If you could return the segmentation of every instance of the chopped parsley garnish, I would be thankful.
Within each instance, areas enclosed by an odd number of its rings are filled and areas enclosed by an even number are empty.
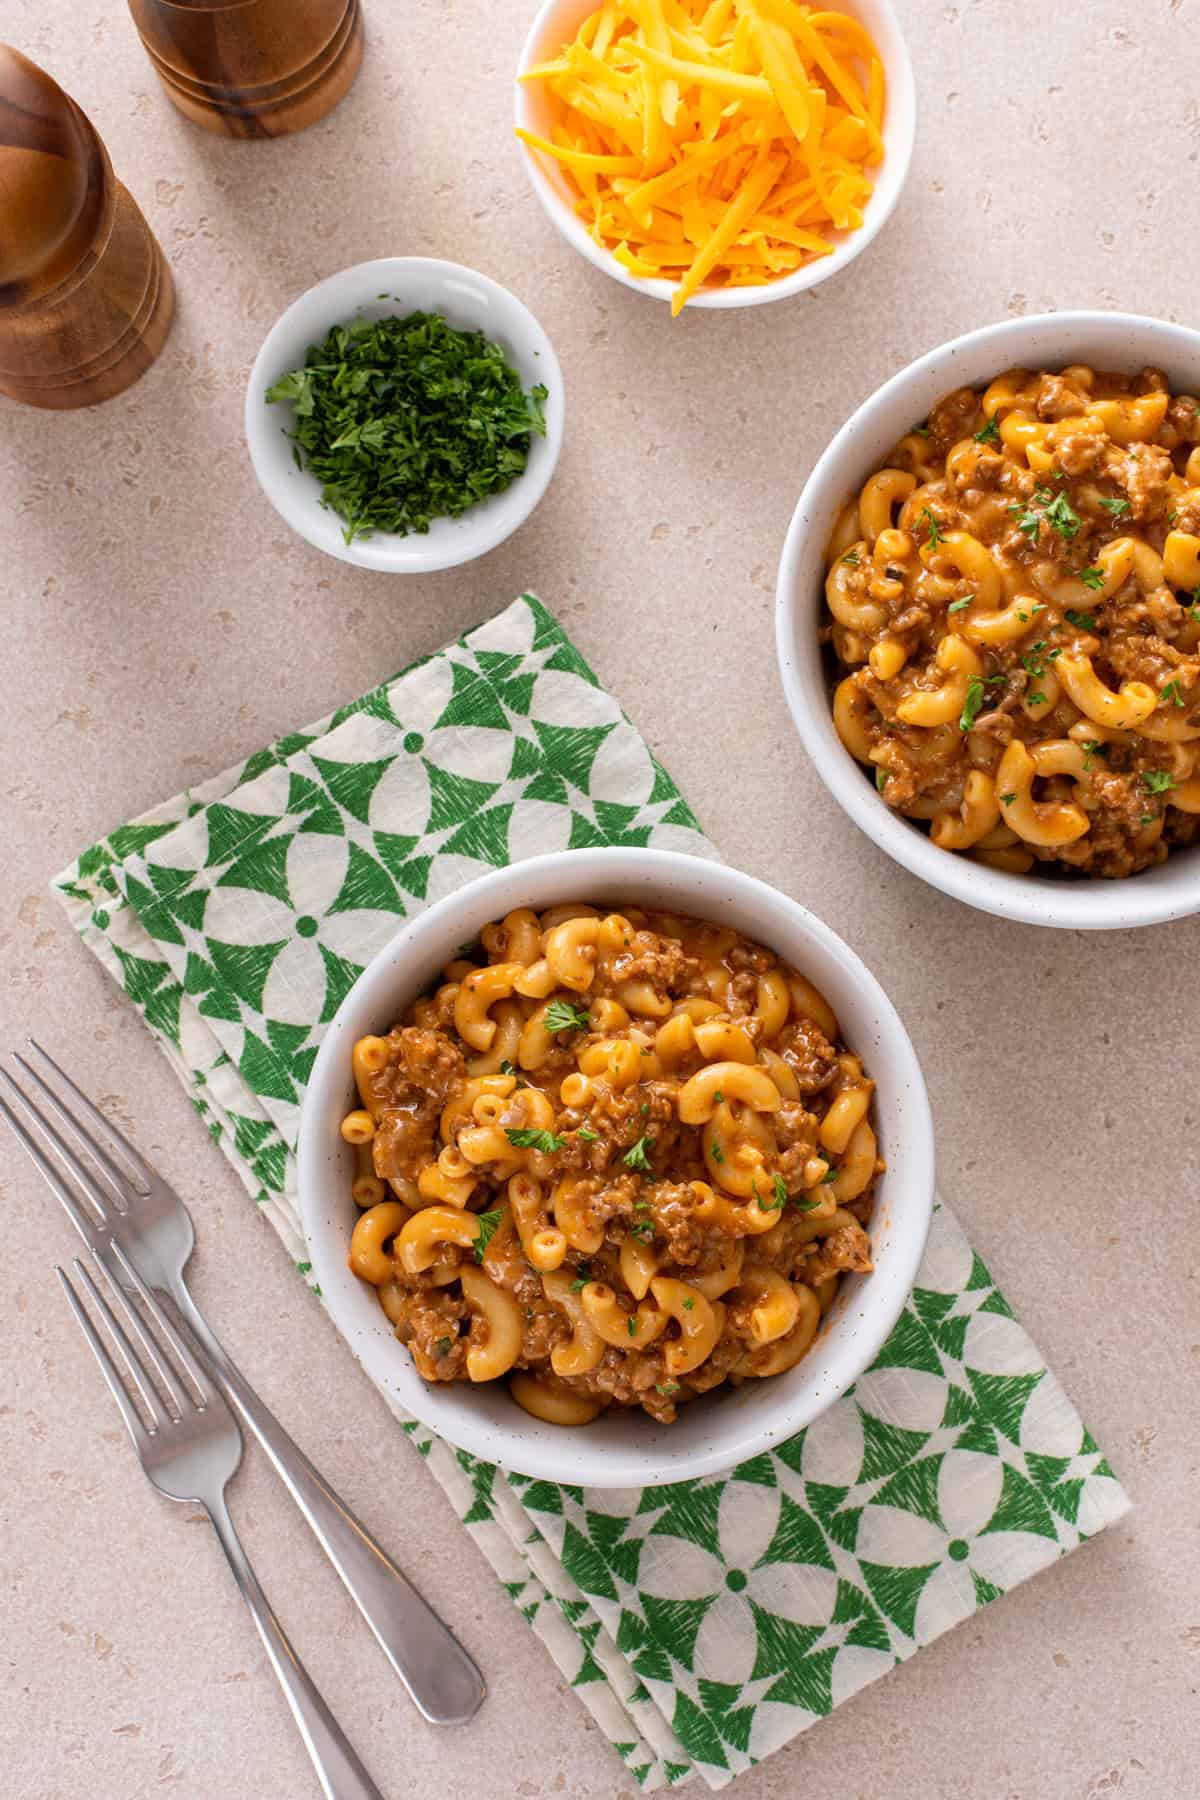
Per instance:
[[[860,561],[858,553],[856,549],[852,549],[843,555],[841,559],[842,563],[852,566],[858,566]]]
[[[642,1222],[631,1226],[631,1235],[643,1242],[649,1242],[653,1240],[655,1233],[653,1224],[649,1222]]]
[[[452,1344],[450,1337],[442,1337],[436,1341],[435,1347],[435,1351],[438,1358],[442,1358],[446,1356],[451,1352]]]
[[[876,768],[875,775],[875,784],[878,792],[883,792],[889,779],[888,772],[880,768]]]
[[[1044,673],[1045,662],[1039,653],[1046,649],[1046,640],[1037,640],[1028,652],[1022,654],[1020,658],[1022,664],[1026,671],[1033,677],[1039,677]]]
[[[929,534],[927,542],[929,549],[936,549],[942,541],[942,535],[938,521],[929,507],[925,506],[921,512],[920,517],[927,525]]]
[[[961,731],[966,732],[972,729],[982,707],[986,688],[991,685],[1002,684],[1004,680],[1003,676],[983,678],[972,676],[968,680],[967,690],[959,722]]]
[[[437,313],[414,312],[334,325],[320,343],[309,345],[303,363],[267,389],[266,402],[291,402],[296,458],[320,481],[322,503],[342,517],[345,542],[379,531],[401,534],[427,533],[433,519],[459,516],[480,501],[509,487],[525,471],[532,435],[545,435],[544,385],[526,392],[500,346],[478,331],[456,331]]]
[[[481,1229],[473,1245],[475,1261],[481,1264],[503,1216],[502,1209],[496,1209],[475,1215]]]
[[[718,1143],[713,1142],[710,1149],[710,1153],[712,1161],[720,1166],[725,1160],[723,1151]]]
[[[639,1327],[636,1314],[631,1314],[627,1316],[627,1333],[631,1338],[637,1336]]]
[[[551,1154],[562,1148],[567,1142],[566,1136],[555,1136],[550,1130],[535,1128],[505,1128],[505,1135],[513,1146],[519,1148],[531,1148],[546,1154]]]
[[[575,1135],[581,1140],[587,1142],[597,1141],[599,1135],[586,1126],[578,1128]]]
[[[654,1139],[648,1135],[643,1135],[626,1151],[622,1159],[625,1165],[630,1168],[650,1172],[651,1166],[647,1157],[647,1148],[653,1145]]]
[[[1046,519],[1055,531],[1067,541],[1073,540],[1081,528],[1082,521],[1071,505],[1064,493],[1059,493],[1046,508]]]
[[[1079,571],[1079,580],[1088,588],[1094,591],[1102,588],[1105,580],[1104,570],[1096,566],[1089,566]],[[1067,609],[1066,618],[1071,619],[1071,609]]]
[[[1149,824],[1155,822],[1156,818],[1156,814],[1146,813],[1140,816],[1139,822],[1143,825]]]
[[[1131,510],[1131,502],[1126,498],[1101,498],[1098,503],[1115,518],[1119,518]]]
[[[991,417],[979,431],[974,434],[974,441],[981,444],[992,443],[1000,444],[999,420],[995,417]]]
[[[1161,701],[1168,702],[1182,708],[1185,704],[1181,690],[1179,678],[1174,678],[1166,683],[1161,692]]]
[[[970,606],[976,597],[975,593],[954,601],[947,608],[948,613],[955,613],[964,610]]]
[[[837,1180],[838,1172],[836,1167],[830,1167],[821,1179],[821,1185],[830,1184]]]
[[[1144,785],[1151,794],[1158,794],[1166,792],[1175,786],[1175,776],[1168,771],[1162,770],[1145,771],[1141,778]]]
[[[579,1292],[593,1280],[589,1264],[581,1263],[577,1268],[576,1275],[570,1286],[570,1291],[574,1293]]]
[[[690,1311],[694,1309],[695,1301],[689,1297],[682,1300],[682,1308],[686,1311]]]
[[[1028,705],[1040,705],[1047,703],[1047,697],[1045,693],[1039,689],[1028,693],[1025,698]]]
[[[926,440],[930,435],[927,423],[921,423],[915,425],[911,428],[912,433]]]
[[[1011,804],[1017,797],[1015,792],[1008,792],[1000,796],[1001,803],[1005,805]]]
[[[500,1063],[500,1073],[503,1075],[509,1075],[516,1076],[517,1072],[516,1068],[510,1060],[506,1059]]]
[[[1011,502],[1006,510],[1016,519],[1018,529],[1030,539],[1036,538],[1040,530],[1042,514],[1031,506],[1027,507],[1018,502]],[[1049,489],[1040,488],[1035,491],[1033,498],[1034,503],[1043,504],[1050,499]]]
[[[1082,746],[1085,752],[1083,765],[1084,773],[1090,772],[1094,753],[1102,747],[1097,740],[1085,740]]]
[[[776,1184],[772,1198],[766,1198],[759,1192],[756,1181],[752,1182],[752,1189],[760,1210],[766,1212],[778,1210],[786,1203],[786,1190],[777,1175],[775,1179]]]
[[[1065,615],[1067,622],[1079,629],[1087,631],[1095,631],[1097,627],[1097,620],[1093,614],[1066,608]]]
[[[718,1104],[723,1103],[723,1092],[719,1089],[714,1092],[714,1102]]]
[[[570,1000],[554,999],[547,1007],[544,1021],[547,1031],[552,1034],[569,1031],[589,1029],[590,1025],[590,1016],[586,1008],[576,1007]]]
[[[776,1174],[773,1179],[776,1206],[781,1207],[785,1205],[787,1200],[787,1191],[785,1182],[780,1175]]]
[[[656,1384],[656,1391],[666,1397],[670,1397],[680,1391],[680,1384],[672,1380],[669,1380],[663,1383]]]

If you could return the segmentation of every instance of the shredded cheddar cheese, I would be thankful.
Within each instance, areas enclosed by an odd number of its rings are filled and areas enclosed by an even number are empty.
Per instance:
[[[577,191],[576,210],[597,242],[634,276],[673,281],[673,316],[706,284],[730,287],[767,284],[834,250],[832,234],[858,230],[874,184],[867,172],[882,160],[886,76],[875,44],[858,19],[787,0],[604,0],[553,58],[524,73],[523,81],[544,83],[553,104],[551,136],[516,130],[532,153],[554,159]]]

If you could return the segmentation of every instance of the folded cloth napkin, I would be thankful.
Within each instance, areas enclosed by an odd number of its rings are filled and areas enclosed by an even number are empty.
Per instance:
[[[913,1296],[875,1364],[841,1400],[793,1440],[718,1477],[641,1491],[591,1492],[508,1474],[455,1450],[397,1410],[399,1422],[512,1597],[641,1786],[651,1790],[698,1775],[718,1789],[946,1630],[1121,1516],[1130,1504],[1091,1436],[947,1208],[939,1204]],[[464,638],[323,720],[120,829],[83,855],[54,885],[80,935],[140,1010],[204,1121],[312,1286],[296,1200],[294,1150],[299,1103],[323,1030],[365,962],[413,912],[481,872],[540,851],[600,844],[651,845],[715,856],[671,779],[544,606],[528,594]]]

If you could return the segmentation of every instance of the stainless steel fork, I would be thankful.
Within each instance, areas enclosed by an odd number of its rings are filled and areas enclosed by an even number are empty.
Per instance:
[[[240,1463],[243,1438],[233,1414],[127,1261],[122,1268],[123,1279],[138,1293],[160,1337],[148,1327],[115,1278],[108,1279],[123,1316],[143,1349],[141,1355],[83,1264],[75,1260],[76,1275],[124,1361],[131,1382],[150,1420],[147,1424],[62,1267],[56,1269],[73,1312],[111,1390],[149,1481],[169,1499],[202,1505],[213,1524],[329,1800],[383,1800],[291,1646],[248,1561],[225,1505],[224,1489]],[[173,1369],[161,1339],[168,1343],[187,1382]],[[164,1403],[159,1388],[173,1407],[175,1416]]]
[[[50,1186],[97,1263],[120,1285],[129,1288],[129,1269],[149,1288],[172,1299],[198,1346],[209,1373],[263,1447],[422,1714],[433,1724],[463,1723],[474,1715],[487,1692],[480,1671],[430,1606],[363,1527],[281,1426],[228,1356],[191,1298],[183,1275],[195,1242],[191,1217],[181,1199],[42,1048],[31,1041],[32,1052],[56,1075],[58,1093],[21,1054],[12,1053],[24,1076],[24,1087],[0,1067],[0,1081],[38,1133],[36,1138],[2,1096],[0,1110]]]

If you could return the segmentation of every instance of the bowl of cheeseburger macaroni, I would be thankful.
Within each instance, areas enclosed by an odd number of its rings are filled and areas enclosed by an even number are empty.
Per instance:
[[[384,1394],[455,1445],[523,1474],[608,1488],[674,1481],[726,1468],[794,1435],[840,1395],[872,1361],[898,1316],[918,1269],[932,1208],[934,1169],[930,1111],[918,1063],[901,1021],[877,982],[837,935],[792,900],[734,869],[672,852],[604,848],[543,856],[485,876],[422,912],[365,970],[329,1027],[309,1082],[299,1130],[299,1198],[314,1271],[344,1337]]]
[[[1068,313],[1005,322],[951,342],[898,373],[847,421],[802,490],[782,556],[777,593],[777,646],[784,688],[799,733],[830,791],[867,834],[902,865],[947,893],[991,913],[1031,923],[1080,929],[1120,928],[1169,920],[1200,911],[1200,333],[1170,323],[1112,313]]]

